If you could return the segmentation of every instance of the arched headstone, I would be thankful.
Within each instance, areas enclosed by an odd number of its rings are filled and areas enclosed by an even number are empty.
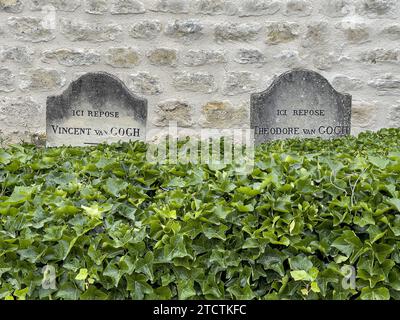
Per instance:
[[[85,74],[75,81],[71,83],[67,90],[61,95],[48,97],[46,115],[47,137],[47,146],[51,147],[64,145],[79,146],[95,145],[101,143],[109,143],[121,141],[140,140],[145,140],[147,115],[147,100],[135,96],[129,90],[119,79],[107,73],[100,72]]]
[[[351,130],[351,111],[352,99],[351,95],[337,92],[324,77],[313,71],[296,69],[285,73],[278,77],[266,91],[251,96],[251,126],[254,130],[256,144],[271,140],[293,138],[309,138],[316,137],[329,138],[349,135]]]

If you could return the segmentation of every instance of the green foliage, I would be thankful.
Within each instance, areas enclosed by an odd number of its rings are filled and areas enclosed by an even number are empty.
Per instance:
[[[237,175],[230,165],[219,168],[195,164],[163,165],[145,162],[146,145],[142,143],[103,145],[96,147],[38,149],[32,146],[14,146],[0,150],[0,299],[400,299],[400,129],[386,129],[376,133],[363,133],[358,138],[350,137],[328,141],[318,139],[279,141],[262,145],[257,149],[255,169],[246,176]],[[45,266],[55,268],[56,287],[42,286]],[[354,270],[354,287],[351,279]]]

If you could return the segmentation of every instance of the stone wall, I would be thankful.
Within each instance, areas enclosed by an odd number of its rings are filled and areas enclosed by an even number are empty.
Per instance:
[[[365,130],[400,126],[400,1],[392,0],[140,0],[0,0],[0,137],[14,143],[45,132],[45,108],[47,96],[62,93],[72,80],[89,71],[106,71],[119,77],[135,93],[149,100],[149,128],[163,128],[171,120],[176,120],[181,128],[248,127],[250,94],[265,90],[274,77],[292,68],[303,67],[320,72],[339,90],[353,95],[353,134]]]

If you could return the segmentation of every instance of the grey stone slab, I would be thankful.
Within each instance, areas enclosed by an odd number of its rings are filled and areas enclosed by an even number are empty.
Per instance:
[[[351,111],[352,99],[351,95],[337,92],[325,78],[314,71],[295,69],[279,76],[266,91],[251,95],[251,126],[254,131],[255,144],[257,144],[272,140],[294,138],[308,138],[319,137],[328,139],[348,135],[351,131]]]
[[[108,73],[99,72],[85,74],[71,84],[65,92],[59,96],[50,96],[47,100],[46,120],[47,132],[47,146],[52,147],[65,145],[82,146],[95,145],[101,143],[111,143],[121,141],[125,142],[133,140],[145,141],[146,135],[147,109],[147,101],[132,94],[126,86],[120,80]]]

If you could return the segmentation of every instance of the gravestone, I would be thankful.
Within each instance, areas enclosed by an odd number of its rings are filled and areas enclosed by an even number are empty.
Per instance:
[[[266,91],[251,96],[251,126],[254,131],[255,144],[271,140],[293,138],[310,138],[314,137],[329,138],[344,136],[350,134],[351,126],[351,109],[352,99],[351,95],[338,93],[323,76],[313,71],[296,69],[285,73],[278,77]]]
[[[65,145],[80,146],[96,145],[100,143],[109,143],[121,141],[140,140],[145,141],[147,114],[147,100],[136,97],[129,90],[120,80],[107,73],[87,73],[69,85],[68,89],[61,95],[48,97],[46,115],[47,137],[47,146],[52,147]]]

